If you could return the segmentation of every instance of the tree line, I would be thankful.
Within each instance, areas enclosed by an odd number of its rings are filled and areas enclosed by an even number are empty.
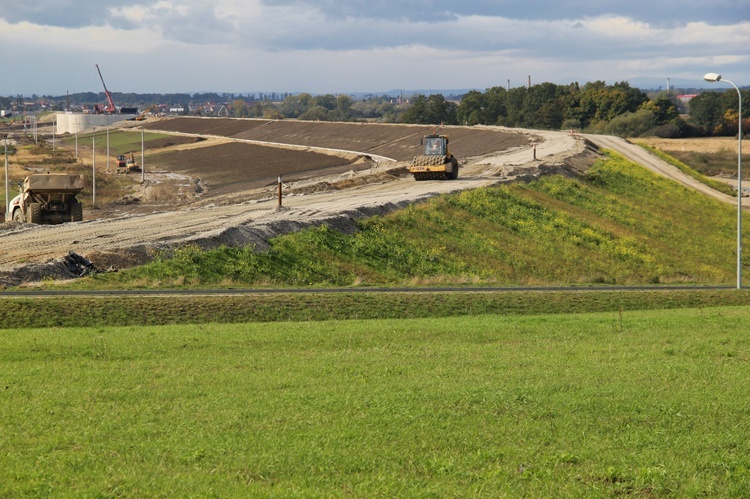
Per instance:
[[[738,126],[738,100],[735,90],[701,92],[688,103],[687,115],[680,112],[684,106],[675,92],[661,92],[650,98],[647,93],[624,82],[608,85],[600,80],[582,86],[578,84],[558,85],[548,83],[510,89],[495,86],[483,92],[472,91],[464,95],[459,103],[446,101],[441,95],[418,96],[411,107],[400,117],[402,122],[430,124],[489,125],[556,130],[572,129],[630,137],[647,134],[664,137],[675,137],[736,134]],[[748,117],[749,99],[743,98],[743,117]],[[749,92],[743,90],[743,97]]]
[[[471,91],[458,98],[447,99],[441,94],[424,95],[418,94],[403,100],[387,95],[374,95],[357,100],[346,94],[333,95],[289,94],[238,95],[229,93],[157,94],[113,93],[117,103],[145,107],[155,103],[184,107],[185,114],[208,115],[217,109],[199,105],[206,102],[223,103],[228,116],[273,119],[295,119],[319,121],[374,121],[396,123],[460,125],[495,125],[507,127],[558,130],[574,129],[594,133],[603,133],[631,137],[647,134],[664,137],[678,137],[712,135],[736,135],[739,119],[736,90],[732,89],[701,92],[686,105],[678,99],[676,92],[664,91],[651,95],[624,82],[608,85],[601,80],[580,86],[577,82],[566,85],[547,83],[509,89],[500,86],[481,91]],[[84,104],[102,101],[103,93],[85,92],[56,98],[58,103]],[[743,92],[743,130],[750,130],[750,93],[746,88]],[[8,108],[14,98],[0,98],[0,108]],[[23,102],[23,96],[18,96],[14,100]]]
[[[668,138],[711,135],[732,135],[737,133],[739,115],[735,90],[703,91],[686,104],[677,98],[677,92],[665,91],[651,95],[624,82],[608,85],[601,80],[581,86],[577,83],[562,85],[547,83],[515,88],[493,87],[483,92],[470,90],[459,101],[449,100],[440,94],[412,96],[406,104],[395,103],[393,98],[385,95],[357,101],[346,95],[326,95],[314,96],[306,93],[288,96],[281,103],[256,102],[248,106],[238,99],[232,106],[235,116],[280,119],[288,118],[323,121],[360,121],[364,120],[399,123],[461,125],[494,125],[518,128],[561,130],[571,129],[630,137],[646,134]],[[750,98],[743,98],[743,116],[750,117]]]

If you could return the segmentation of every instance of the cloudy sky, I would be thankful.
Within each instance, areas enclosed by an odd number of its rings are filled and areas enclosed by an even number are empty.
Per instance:
[[[533,84],[547,81],[560,84],[601,80],[612,82],[651,76],[657,85],[691,79],[697,87],[706,71],[718,72],[738,85],[750,85],[750,0],[617,0],[528,1],[510,0],[156,0],[0,0],[0,95],[59,95],[103,89],[94,65],[99,64],[109,91],[146,93],[195,92],[305,92],[318,93],[383,92],[395,89],[459,89],[525,85],[530,74]]]

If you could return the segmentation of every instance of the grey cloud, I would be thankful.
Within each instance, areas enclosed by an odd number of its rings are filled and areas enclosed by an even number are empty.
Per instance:
[[[39,2],[33,2],[21,0],[0,0],[0,17],[11,23],[27,22],[40,25],[70,28],[77,28],[95,25],[97,26],[106,24],[112,8],[134,4],[133,0],[117,0],[105,2],[93,0],[62,0]]]
[[[620,0],[575,0],[552,2],[520,2],[516,0],[417,0],[404,2],[397,0],[261,0],[265,6],[297,6],[314,9],[333,19],[350,17],[375,19],[406,20],[413,22],[445,21],[462,16],[474,15],[526,20],[578,19],[585,17],[616,14],[656,25],[681,25],[686,23],[703,21],[712,24],[734,23],[740,20],[750,20],[750,0],[684,0],[680,2],[654,2],[650,0],[636,0],[624,2]]]

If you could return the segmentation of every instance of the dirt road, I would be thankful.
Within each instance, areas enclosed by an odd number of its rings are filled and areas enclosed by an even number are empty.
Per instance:
[[[390,212],[413,202],[451,191],[470,189],[518,179],[527,179],[557,168],[576,169],[576,161],[591,164],[594,154],[586,140],[616,150],[654,170],[711,195],[717,194],[639,148],[619,139],[608,137],[571,135],[565,132],[526,131],[533,137],[536,151],[529,147],[518,147],[470,158],[463,158],[459,179],[454,181],[433,181],[417,182],[405,172],[405,162],[381,162],[366,171],[356,171],[308,180],[285,186],[283,206],[279,208],[275,191],[266,187],[244,197],[253,201],[139,215],[124,215],[118,218],[100,219],[54,226],[17,225],[4,230],[0,239],[0,284],[13,285],[40,280],[46,276],[65,277],[67,272],[59,260],[72,251],[89,259],[100,269],[129,267],[147,261],[155,250],[189,242],[207,248],[223,245],[254,244],[259,248],[265,247],[269,238],[313,224],[326,223],[345,231],[353,229],[352,219]]]

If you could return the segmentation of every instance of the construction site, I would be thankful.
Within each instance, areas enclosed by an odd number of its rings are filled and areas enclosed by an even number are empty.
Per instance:
[[[83,205],[83,222],[46,226],[14,222],[1,225],[0,268],[5,283],[12,284],[42,278],[56,268],[55,260],[73,251],[90,259],[98,268],[123,267],[146,262],[154,249],[190,243],[207,247],[253,243],[261,248],[270,237],[312,224],[350,224],[351,219],[390,211],[442,193],[528,178],[559,169],[585,169],[595,156],[584,139],[560,132],[534,132],[488,127],[443,127],[440,133],[451,136],[451,150],[461,165],[461,174],[457,180],[416,181],[409,170],[412,159],[423,151],[422,138],[437,131],[431,126],[329,123],[212,118],[179,118],[171,119],[150,119],[142,123],[125,122],[109,135],[128,135],[139,141],[143,127],[151,139],[145,142],[145,172],[117,176],[126,182],[118,196],[106,202],[92,202],[92,166],[88,152],[80,155],[78,161],[64,168],[71,174],[83,174],[86,184],[80,197]],[[99,159],[95,171],[100,177],[116,173],[115,152],[110,160]],[[29,164],[14,172],[15,178],[35,169]],[[104,142],[100,140],[97,153],[104,152]],[[282,180],[282,196],[278,196],[278,180]],[[536,144],[537,161],[533,157],[532,144]]]

